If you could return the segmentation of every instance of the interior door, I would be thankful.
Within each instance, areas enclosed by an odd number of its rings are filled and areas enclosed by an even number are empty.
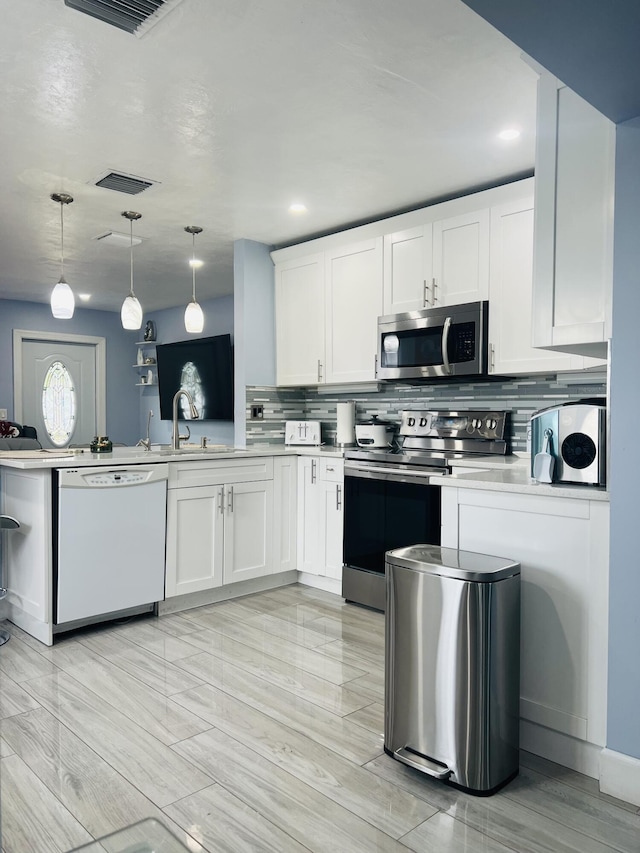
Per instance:
[[[35,427],[42,446],[46,448],[59,448],[74,445],[89,444],[94,436],[105,432],[105,407],[104,356],[94,341],[39,338],[36,332],[32,338],[23,336],[16,341],[15,350],[15,416],[18,421]],[[104,339],[95,339],[101,341],[104,348]]]

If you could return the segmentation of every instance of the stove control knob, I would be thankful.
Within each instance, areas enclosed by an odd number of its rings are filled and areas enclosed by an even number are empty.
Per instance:
[[[497,420],[493,418],[488,418],[486,422],[486,424],[487,428],[494,431],[497,425]]]
[[[427,419],[423,417],[421,417],[419,422],[419,426],[423,428],[427,426]]]
[[[416,418],[410,417],[407,419],[407,423],[409,427],[411,427],[415,426],[415,419]]]
[[[479,429],[481,426],[481,422],[478,418],[473,418],[471,422],[472,427],[475,429]]]

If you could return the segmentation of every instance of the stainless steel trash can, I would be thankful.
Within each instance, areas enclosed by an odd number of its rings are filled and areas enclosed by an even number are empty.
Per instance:
[[[386,555],[387,599],[385,657],[385,752],[412,767],[477,795],[491,795],[519,773],[519,703],[520,565],[509,559],[429,545],[420,545],[388,551]]]

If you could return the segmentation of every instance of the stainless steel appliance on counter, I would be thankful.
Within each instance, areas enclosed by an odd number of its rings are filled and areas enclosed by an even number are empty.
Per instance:
[[[385,553],[389,550],[425,542],[436,545],[440,543],[440,487],[428,482],[435,475],[448,475],[453,465],[472,455],[504,455],[509,452],[508,433],[509,413],[502,411],[471,411],[461,412],[403,411],[397,447],[381,449],[350,449],[345,452],[344,475],[344,559],[342,593],[346,600],[381,610],[385,610]]]
[[[377,378],[390,380],[471,377],[487,376],[488,367],[488,302],[484,301],[422,310],[378,317],[378,328]]]
[[[582,400],[569,402],[541,410],[533,415],[531,422],[531,472],[533,477],[536,455],[542,453],[548,441],[548,452],[556,460],[553,469],[553,482],[606,486],[606,402],[604,398],[589,398]]]

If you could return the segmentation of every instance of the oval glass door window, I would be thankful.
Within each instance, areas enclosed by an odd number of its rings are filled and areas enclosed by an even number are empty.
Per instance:
[[[42,410],[45,427],[50,440],[56,447],[62,447],[68,444],[75,430],[77,401],[76,392],[72,378],[66,366],[60,361],[54,361],[48,369],[44,379],[42,394]]]

